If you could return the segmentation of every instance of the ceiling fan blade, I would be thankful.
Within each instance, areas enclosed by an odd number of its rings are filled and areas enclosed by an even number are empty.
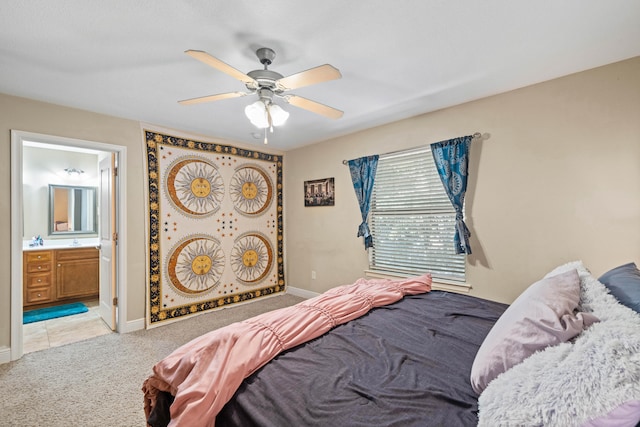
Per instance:
[[[255,87],[258,83],[253,78],[231,66],[203,51],[195,50],[187,50],[185,53],[198,60],[223,72],[241,81],[247,85]]]
[[[178,101],[179,104],[184,105],[189,105],[226,99],[240,97],[248,95],[247,93],[243,92],[231,92],[229,93],[225,93],[206,96],[194,98]]]
[[[336,119],[340,118],[344,115],[343,111],[339,110],[317,102],[299,96],[293,95],[283,95],[284,100],[290,104],[295,106],[329,118]]]
[[[326,64],[294,74],[280,79],[276,81],[276,86],[280,89],[284,91],[295,89],[323,82],[342,78],[340,71],[334,67],[328,64]]]

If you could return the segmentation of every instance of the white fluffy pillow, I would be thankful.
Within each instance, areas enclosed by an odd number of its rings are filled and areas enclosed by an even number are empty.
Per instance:
[[[479,427],[515,426],[532,425],[551,427],[582,426],[633,426],[640,421],[640,315],[617,301],[608,291],[580,262],[576,261],[559,267],[551,272],[549,276],[576,269],[580,277],[582,310],[593,313],[600,321],[594,324],[571,341],[547,348],[532,355],[524,361],[496,378],[479,397]]]

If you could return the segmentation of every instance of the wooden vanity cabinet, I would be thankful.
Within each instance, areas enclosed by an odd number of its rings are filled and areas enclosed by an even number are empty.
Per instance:
[[[97,295],[99,292],[99,251],[94,248],[78,248],[76,249],[64,249],[55,251],[55,277],[56,283],[57,299],[76,298]]]
[[[44,306],[55,305],[60,302],[65,302],[99,295],[99,250],[95,248],[67,248],[61,249],[23,252],[23,308],[38,308],[35,306]]]

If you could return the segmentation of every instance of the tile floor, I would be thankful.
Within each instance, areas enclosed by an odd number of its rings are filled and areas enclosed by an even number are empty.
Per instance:
[[[93,300],[84,302],[90,310],[85,313],[37,322],[29,324],[23,325],[23,350],[25,354],[75,342],[110,333],[112,332],[103,321],[99,315],[98,310],[99,301]]]

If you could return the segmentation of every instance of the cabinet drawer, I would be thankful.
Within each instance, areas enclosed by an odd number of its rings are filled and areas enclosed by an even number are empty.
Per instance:
[[[52,251],[27,251],[25,256],[25,261],[27,264],[32,262],[51,261],[52,259]]]
[[[31,289],[27,289],[25,297],[26,297],[26,302],[27,304],[47,302],[51,300],[52,298],[51,288],[35,288]]]
[[[27,273],[47,272],[51,271],[51,262],[31,262],[27,264],[26,269]]]
[[[98,249],[94,248],[77,248],[75,249],[67,249],[57,250],[55,255],[56,261],[84,260],[99,259],[99,253]]]
[[[52,283],[52,274],[29,274],[26,278],[26,284],[27,288],[34,288],[51,287]]]

